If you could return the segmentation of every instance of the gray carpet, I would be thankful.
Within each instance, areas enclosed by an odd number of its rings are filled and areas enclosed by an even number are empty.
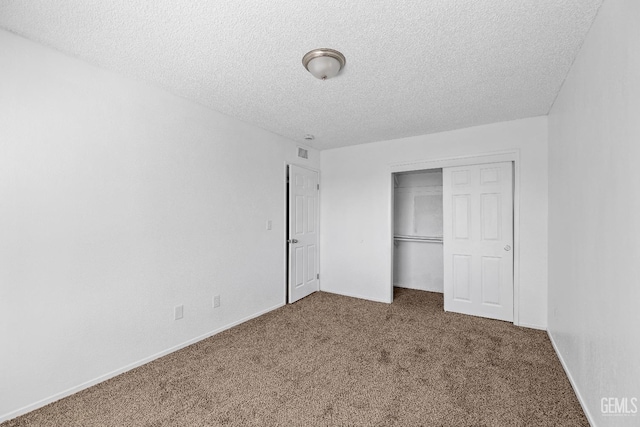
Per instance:
[[[222,425],[348,426],[589,426],[545,332],[516,327],[509,323],[444,312],[441,294],[396,288],[394,303],[390,305],[366,301],[320,292],[76,394],[6,423],[2,427],[33,426],[215,426]]]

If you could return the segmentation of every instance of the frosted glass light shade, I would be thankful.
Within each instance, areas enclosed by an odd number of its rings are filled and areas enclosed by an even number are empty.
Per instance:
[[[307,67],[310,73],[315,77],[322,80],[334,77],[337,75],[341,68],[340,63],[338,60],[332,57],[324,56],[313,58],[308,64]]]
[[[315,77],[323,80],[335,77],[345,65],[346,61],[342,53],[331,49],[315,49],[304,55],[302,62],[306,69]]]

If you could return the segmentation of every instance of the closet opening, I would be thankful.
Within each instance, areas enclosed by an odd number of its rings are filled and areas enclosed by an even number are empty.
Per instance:
[[[393,287],[406,288],[439,293],[444,293],[443,232],[443,168],[393,173],[394,192],[393,197],[394,216],[393,255]]]
[[[393,220],[390,224],[392,235],[392,289],[406,288],[443,293],[443,309],[447,311],[517,323],[517,250],[517,203],[517,185],[514,162],[499,156],[487,156],[486,160],[470,162],[466,159],[451,161],[437,169],[399,170],[391,174]]]

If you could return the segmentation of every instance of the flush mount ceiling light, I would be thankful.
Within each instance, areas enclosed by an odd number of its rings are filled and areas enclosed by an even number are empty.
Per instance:
[[[322,80],[325,80],[336,76],[345,65],[346,60],[343,54],[336,50],[325,48],[315,49],[304,55],[302,62],[305,68],[315,77]]]

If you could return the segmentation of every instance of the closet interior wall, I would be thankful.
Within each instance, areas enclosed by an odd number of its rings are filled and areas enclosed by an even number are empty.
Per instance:
[[[443,247],[442,243],[443,227],[442,192],[442,169],[429,170],[394,174],[394,286],[443,293]]]

